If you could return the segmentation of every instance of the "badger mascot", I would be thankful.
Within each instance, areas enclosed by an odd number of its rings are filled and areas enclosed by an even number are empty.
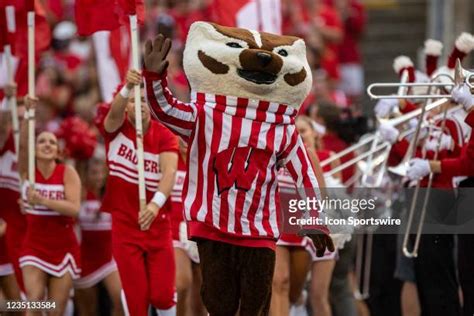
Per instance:
[[[280,213],[276,174],[279,167],[286,166],[303,195],[319,198],[319,190],[313,166],[295,126],[294,121],[298,108],[309,92],[312,82],[311,72],[307,60],[304,40],[294,37],[277,35],[238,28],[225,27],[210,23],[196,22],[190,28],[184,51],[184,69],[192,90],[192,101],[188,104],[174,98],[167,86],[166,71],[168,64],[166,58],[172,42],[160,35],[155,40],[146,42],[144,61],[145,65],[144,76],[148,103],[154,116],[188,143],[187,176],[183,188],[184,215],[187,221],[189,238],[197,242],[201,265],[203,282],[201,292],[203,301],[211,316],[234,316],[239,309],[241,316],[268,315],[275,258],[275,243],[282,228],[282,214]],[[320,256],[327,250],[334,251],[334,246],[325,226],[312,225],[311,235]]]

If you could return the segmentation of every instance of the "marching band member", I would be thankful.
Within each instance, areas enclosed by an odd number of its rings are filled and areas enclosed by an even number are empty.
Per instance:
[[[474,133],[471,132],[469,140],[465,144],[459,157],[436,160],[418,159],[411,160],[408,175],[411,179],[416,179],[427,176],[431,172],[438,174],[446,174],[452,176],[468,176],[468,178],[460,182],[459,187],[456,206],[453,210],[456,225],[460,225],[467,224],[473,218],[472,211],[472,195],[469,190],[463,191],[474,186]],[[459,279],[463,294],[463,316],[474,315],[474,280],[472,272],[472,268],[474,261],[471,250],[474,243],[474,239],[469,232],[461,229],[458,238],[458,261]],[[465,119],[465,123],[472,128],[474,128],[474,100],[467,85],[465,84],[459,87],[455,87],[452,92],[452,99],[463,106],[465,111],[468,113]]]
[[[79,215],[81,184],[79,177],[75,169],[67,165],[58,162],[59,150],[56,136],[49,132],[42,132],[36,137],[35,153],[28,153],[28,142],[27,121],[34,118],[25,117],[21,127],[20,140],[19,163],[20,176],[26,181],[29,155],[35,155],[36,165],[34,189],[26,182],[23,198],[27,215],[27,227],[26,234],[23,244],[22,255],[19,260],[22,269],[27,298],[32,301],[44,300],[46,296],[56,304],[56,308],[50,315],[62,315],[65,309],[73,283],[73,279],[78,278],[80,273],[79,256],[79,246],[74,231],[74,218]],[[37,100],[26,97],[25,102],[28,109],[36,107]]]
[[[85,177],[82,203],[79,216],[79,223],[81,231],[80,236],[82,273],[80,278],[74,282],[79,311],[81,315],[95,315],[97,312],[97,283],[103,282],[113,303],[113,315],[123,315],[120,299],[121,293],[121,285],[116,264],[112,256],[112,241],[111,230],[112,222],[110,213],[100,212],[101,198],[105,183],[105,164],[103,160],[94,158],[88,161],[87,169]]]
[[[147,204],[144,210],[139,210],[138,185],[138,175],[135,144],[136,137],[133,94],[129,95],[134,86],[141,84],[141,76],[136,70],[129,70],[126,77],[126,83],[116,95],[109,109],[99,109],[97,124],[105,140],[109,173],[101,209],[112,214],[112,253],[117,264],[124,292],[122,303],[126,312],[133,316],[146,315],[150,304],[156,308],[159,316],[175,315],[175,267],[169,213],[169,203],[166,202],[174,184],[177,161],[178,142],[175,136],[159,123],[151,120],[150,112],[142,94],[143,138]]]
[[[13,265],[17,282],[20,289],[24,292],[23,277],[19,262],[19,258],[21,254],[21,247],[26,229],[26,219],[21,210],[19,202],[20,196],[20,179],[18,171],[18,159],[14,141],[14,135],[11,120],[12,118],[7,108],[0,108],[0,115],[0,196],[2,196],[2,203],[0,203],[0,215],[8,225],[4,236],[9,260]],[[4,90],[6,98],[16,95],[16,87],[7,85]]]
[[[414,275],[405,281],[416,281],[417,290],[422,312],[432,315],[459,314],[460,306],[457,290],[457,281],[453,254],[454,240],[452,235],[428,234],[422,234],[421,242],[418,257],[412,260],[401,258],[396,273],[407,272],[407,264],[413,264]],[[441,118],[434,122],[435,128],[440,129],[444,124],[444,129],[430,135],[424,133],[425,139],[422,145],[416,148],[416,157],[433,157],[438,149],[438,138],[440,142],[438,157],[445,158],[458,156],[464,141],[459,123],[453,116],[448,116],[444,123]],[[445,174],[438,174],[433,178],[432,187],[438,189],[436,196],[433,196],[428,206],[430,214],[436,217],[443,216],[452,206],[454,199],[452,192],[452,176]],[[403,140],[392,147],[390,164],[401,160],[404,156],[409,145],[408,140]],[[382,136],[391,134],[388,140],[393,143],[393,140],[398,138],[398,131],[392,127],[384,126],[385,132],[381,132]],[[426,187],[429,180],[425,177],[420,182],[421,187]],[[453,107],[449,102],[441,107],[442,112],[447,107]],[[412,172],[408,169],[408,177],[413,178],[409,175]],[[398,159],[393,160],[394,154]],[[393,131],[387,133],[388,129]]]
[[[176,174],[176,180],[170,197],[172,205],[171,221],[173,241],[176,265],[176,273],[177,307],[177,316],[186,315],[186,312],[192,311],[195,316],[207,315],[199,293],[202,282],[199,267],[199,256],[195,242],[188,240],[186,223],[183,216],[183,187],[186,175],[186,162],[187,144],[180,138],[179,145],[178,168]]]

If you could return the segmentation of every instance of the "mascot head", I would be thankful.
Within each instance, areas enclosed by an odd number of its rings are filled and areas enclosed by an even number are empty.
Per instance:
[[[192,91],[262,100],[290,105],[295,108],[299,107],[309,92],[312,82],[311,71],[306,56],[306,46],[302,39],[290,36],[284,36],[238,28],[226,27],[211,23],[201,22],[194,22],[191,27],[187,39],[184,52],[184,69],[190,83]]]

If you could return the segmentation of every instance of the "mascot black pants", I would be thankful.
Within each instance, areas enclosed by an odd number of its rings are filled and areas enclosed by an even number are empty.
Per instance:
[[[259,248],[243,247],[215,241],[202,239],[197,240],[202,276],[202,284],[201,293],[204,304],[208,311],[210,316],[234,316],[238,310],[241,316],[263,316],[268,315],[271,296],[271,290],[275,261],[275,252],[268,248]]]

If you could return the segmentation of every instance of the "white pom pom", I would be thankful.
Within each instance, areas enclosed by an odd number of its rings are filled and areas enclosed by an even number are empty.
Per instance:
[[[393,64],[393,68],[396,73],[399,74],[400,71],[404,68],[413,67],[414,65],[411,59],[407,56],[402,55],[395,58]]]
[[[460,51],[467,54],[468,53],[474,49],[474,38],[471,34],[464,32],[456,39],[455,46],[459,51]]]
[[[427,39],[424,44],[424,53],[427,55],[436,56],[440,56],[442,52],[443,46],[443,44],[439,41],[431,39]]]

